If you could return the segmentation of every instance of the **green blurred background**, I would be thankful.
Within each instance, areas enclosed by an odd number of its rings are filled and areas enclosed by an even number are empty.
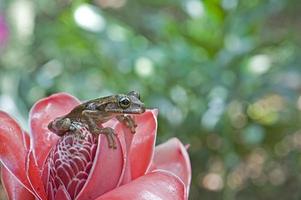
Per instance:
[[[84,100],[110,94],[138,90],[148,107],[157,107],[160,111],[159,115],[158,144],[172,137],[178,137],[185,143],[189,143],[193,173],[190,200],[207,199],[237,199],[248,200],[301,199],[301,132],[300,128],[301,92],[301,2],[296,0],[254,0],[250,1],[228,0],[99,0],[92,1],[49,0],[0,0],[0,108],[12,114],[26,127],[30,107],[39,99],[59,91],[66,91]]]

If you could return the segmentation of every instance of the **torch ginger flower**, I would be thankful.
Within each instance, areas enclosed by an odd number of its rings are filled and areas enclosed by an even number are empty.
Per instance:
[[[30,111],[30,135],[21,129],[17,122],[4,112],[0,111],[0,160],[2,164],[1,175],[3,185],[9,200],[32,200],[36,199],[43,200],[129,200],[159,199],[170,200],[184,200],[188,198],[189,187],[191,178],[191,172],[190,161],[186,149],[178,139],[174,138],[160,145],[155,148],[155,143],[157,127],[157,110],[148,110],[140,115],[135,115],[134,118],[138,126],[134,135],[123,125],[113,118],[104,125],[115,129],[117,149],[109,148],[105,135],[95,136],[86,130],[83,134],[84,137],[77,137],[72,133],[59,137],[48,130],[47,126],[50,121],[69,112],[73,108],[80,103],[76,98],[64,93],[58,93],[37,102]]]

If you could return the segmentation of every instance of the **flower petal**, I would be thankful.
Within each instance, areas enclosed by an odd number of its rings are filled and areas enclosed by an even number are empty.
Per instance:
[[[26,157],[27,153],[26,144],[26,133],[22,131],[22,130],[15,120],[10,117],[7,113],[0,111],[0,122],[1,120],[0,127],[0,160],[4,167],[14,175],[21,183],[25,187],[29,190],[32,190],[26,175],[25,168]]]
[[[62,186],[62,187],[59,188],[56,194],[55,199],[56,200],[71,200],[71,199],[67,191],[66,192],[66,188]]]
[[[1,167],[1,181],[4,187],[6,193],[9,200],[20,200],[18,199],[27,200],[35,200],[35,199],[34,195],[21,184],[4,166],[2,169]]]
[[[125,156],[124,150],[120,141],[119,137],[116,137],[115,140],[117,144],[117,148],[115,149],[109,148],[106,136],[101,134],[98,138],[98,144],[96,153],[93,165],[85,185],[82,190],[79,194],[76,199],[81,200],[95,199],[97,197],[115,188],[119,183],[124,171],[125,160],[124,156]],[[122,127],[119,124],[119,128],[114,129],[117,131]]]
[[[171,172],[175,174],[180,177],[185,184],[188,192],[191,180],[191,166],[189,156],[186,149],[182,143],[176,138],[172,138],[166,142],[157,146],[155,150],[155,153],[152,166],[156,169],[163,169]]]
[[[187,200],[184,184],[178,177],[171,173],[163,170],[159,170],[150,173],[144,176],[142,176],[131,182],[127,184],[113,190],[96,199],[97,200],[151,200],[183,200]]]
[[[155,155],[153,161],[152,168],[159,169],[163,169],[171,172],[175,174],[180,177],[183,182],[184,182],[187,189],[187,193],[189,190],[191,179],[191,168],[189,156],[185,147],[177,138],[173,138],[171,139],[170,139],[166,142],[157,146],[155,150]]]
[[[37,164],[35,163],[35,159],[32,151],[29,151],[26,162],[26,170],[28,179],[32,187],[35,194],[42,200],[47,200],[47,196],[44,188],[44,184],[43,184],[40,171],[38,168]]]
[[[117,120],[113,119],[114,120],[110,120],[109,123],[106,123],[105,126],[113,127],[110,122],[115,121],[115,125],[117,124],[114,129],[116,134],[117,134],[119,139],[120,139],[121,145],[124,155],[124,167],[122,177],[120,177],[120,180],[117,186],[119,186],[131,181],[131,167],[128,155],[130,150],[131,142],[132,144],[133,135],[128,128],[123,125],[119,122]]]
[[[125,184],[131,180],[136,178],[145,174],[149,167],[153,157],[156,137],[157,127],[157,110],[147,110],[144,114],[138,115],[133,116],[135,121],[137,125],[136,132],[134,135],[128,130],[124,129],[125,130],[123,134],[126,135],[126,138],[131,138],[132,136],[131,144],[128,144],[131,139],[127,139],[127,144],[130,146],[128,152],[128,159],[129,165],[127,162],[123,183]]]
[[[76,98],[72,96],[65,93],[59,93],[50,96],[39,101],[33,106],[30,112],[30,117],[31,139],[31,148],[33,148],[34,153],[39,169],[42,169],[42,166],[49,152],[51,147],[55,144],[59,137],[49,131],[47,127],[50,121],[57,117],[61,116],[68,113],[70,111],[76,106],[80,103]]]
[[[26,150],[29,151],[30,147],[30,138],[29,133],[28,133],[25,131],[23,131],[23,137],[24,145]]]

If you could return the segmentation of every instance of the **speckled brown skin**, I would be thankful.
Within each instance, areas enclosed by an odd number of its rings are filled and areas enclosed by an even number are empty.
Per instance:
[[[100,125],[109,120],[115,117],[118,120],[124,124],[130,129],[132,133],[135,133],[136,124],[132,117],[126,114],[142,114],[145,110],[144,104],[140,101],[139,94],[133,91],[126,94],[121,94],[113,95],[105,97],[97,98],[83,103],[77,106],[67,114],[63,116],[57,118],[50,122],[48,126],[49,130],[55,133],[60,136],[62,136],[68,132],[73,132],[80,135],[82,128],[86,128],[93,134],[105,134],[107,138],[110,148],[116,148],[116,144],[114,138],[114,129],[107,127],[101,127]]]

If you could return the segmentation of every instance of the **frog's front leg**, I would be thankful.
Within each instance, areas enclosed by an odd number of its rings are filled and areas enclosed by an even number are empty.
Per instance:
[[[122,123],[127,127],[130,129],[131,133],[135,134],[133,133],[135,133],[135,128],[136,130],[137,125],[132,117],[128,115],[119,115],[115,117],[117,118],[116,119]]]
[[[114,129],[113,129],[109,127],[104,127],[106,128],[101,128],[100,130],[100,134],[104,134],[107,138],[108,144],[109,144],[109,148],[113,148],[115,149],[117,148],[115,140],[114,136],[115,137]]]
[[[116,148],[116,143],[114,138],[115,134],[113,129],[109,127],[101,128],[100,128],[98,124],[102,123],[101,122],[100,120],[101,112],[96,110],[86,110],[82,112],[82,116],[84,117],[84,121],[87,123],[89,130],[91,133],[96,135],[103,134],[106,136],[109,146],[109,148]]]

